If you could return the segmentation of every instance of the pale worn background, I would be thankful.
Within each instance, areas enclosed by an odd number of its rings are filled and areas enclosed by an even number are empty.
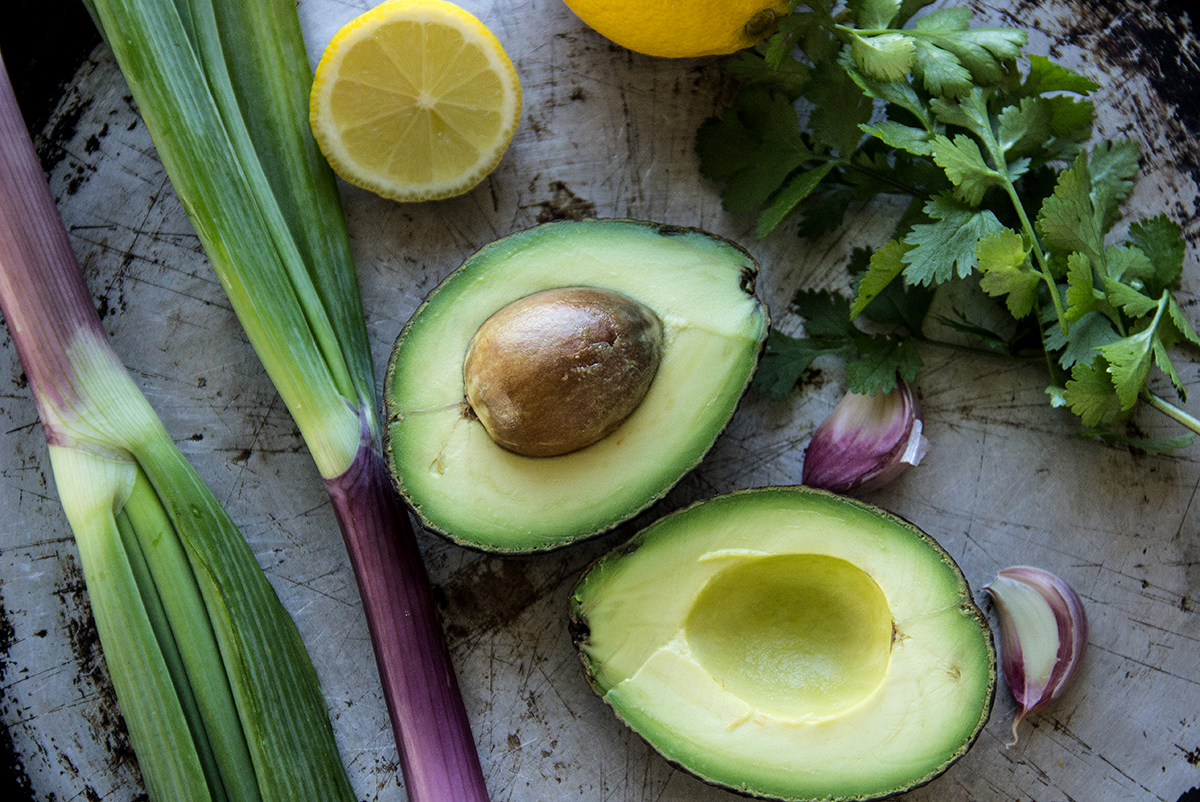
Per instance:
[[[974,749],[947,774],[905,800],[1195,800],[1200,782],[1200,514],[1193,503],[1200,480],[1200,445],[1161,457],[1080,441],[1075,419],[1047,407],[1037,369],[929,351],[920,387],[932,449],[924,464],[870,499],[916,522],[944,543],[977,590],[1009,563],[1033,563],[1061,573],[1083,596],[1091,619],[1089,653],[1077,686],[1052,709],[1023,725],[1019,744],[1006,749],[1013,704],[1002,687],[991,722]],[[341,748],[361,800],[405,799],[357,594],[327,497],[295,427],[260,368],[220,291],[106,49],[98,48],[78,72],[39,140],[54,191],[113,343],[179,444],[230,510],[305,637],[323,681]],[[783,330],[796,328],[786,303],[797,288],[837,286],[852,246],[881,244],[887,236],[888,210],[861,213],[838,234],[813,243],[797,239],[787,226],[756,242],[751,220],[722,212],[715,187],[699,177],[691,143],[696,126],[729,98],[720,60],[659,60],[628,53],[593,34],[558,0],[461,0],[504,42],[523,80],[526,109],[513,145],[496,173],[470,195],[448,201],[403,207],[347,187],[344,194],[379,375],[395,336],[426,292],[477,247],[540,221],[565,217],[624,216],[703,227],[741,242],[763,263],[760,292]],[[669,766],[620,724],[584,683],[566,628],[567,592],[586,564],[646,521],[692,500],[737,488],[799,481],[802,446],[844,390],[838,363],[828,363],[785,403],[749,396],[709,458],[655,509],[617,533],[543,556],[495,558],[422,537],[491,793],[496,802],[569,799],[719,802],[736,799]],[[56,500],[43,436],[17,359],[5,332],[0,357],[0,711],[11,749],[12,786],[28,799],[124,801],[144,798],[91,622],[73,540]],[[1144,177],[1130,206],[1139,215],[1167,212],[1183,223],[1190,246],[1181,300],[1195,324],[1200,200],[1197,134],[1198,45],[1189,20],[1168,3],[1032,1],[973,5],[984,18],[1033,28],[1033,52],[1049,53],[1100,82],[1101,134],[1135,137],[1147,152]],[[313,60],[339,25],[374,3],[363,0],[299,0]],[[1146,434],[1175,432],[1149,411],[1136,422]],[[1196,360],[1182,360],[1182,373],[1193,390],[1200,381]]]

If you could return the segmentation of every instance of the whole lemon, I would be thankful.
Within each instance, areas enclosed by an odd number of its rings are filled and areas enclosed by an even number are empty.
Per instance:
[[[636,52],[659,57],[694,57],[727,54],[753,45],[773,32],[776,21],[788,12],[789,0],[565,0],[566,4],[590,27],[613,42]]]

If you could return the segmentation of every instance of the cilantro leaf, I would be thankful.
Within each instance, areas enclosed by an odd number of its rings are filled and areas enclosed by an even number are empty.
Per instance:
[[[955,7],[937,10],[915,21],[914,28],[918,35],[918,67],[930,92],[945,97],[963,96],[973,84],[996,85],[1004,79],[1003,62],[1016,58],[1029,36],[1022,30],[992,27],[970,28],[971,10],[966,8]]]
[[[916,47],[916,61],[914,67],[914,73],[920,76],[927,91],[936,96],[945,97],[957,97],[967,94],[974,84],[970,73],[954,54],[923,39],[915,39],[914,43]]]
[[[804,319],[805,333],[814,338],[834,338],[851,336],[857,330],[850,321],[850,302],[844,295],[822,291],[800,290],[795,296],[792,303],[794,312]]]
[[[1045,347],[1052,352],[1059,352],[1058,363],[1063,369],[1070,369],[1079,364],[1090,364],[1095,360],[1101,347],[1114,343],[1120,339],[1120,335],[1113,326],[1112,321],[1100,312],[1093,311],[1085,314],[1077,320],[1069,324],[1068,334],[1063,334],[1057,324],[1048,330],[1045,339]]]
[[[1154,364],[1168,377],[1180,398],[1186,400],[1187,390],[1168,353],[1168,347],[1160,338],[1155,338],[1153,345],[1153,356]]]
[[[1049,397],[1052,408],[1059,408],[1069,406],[1065,396],[1065,388],[1052,384],[1047,386],[1045,393]]]
[[[865,28],[887,28],[901,9],[899,0],[850,0],[848,6],[854,14],[858,27]]]
[[[1102,368],[1103,360],[1096,360],[1101,367],[1095,367],[1087,363],[1079,363],[1072,369],[1071,377],[1066,384],[1063,396],[1070,409],[1081,418],[1086,427],[1112,426],[1123,420],[1125,413],[1108,373]]]
[[[828,161],[810,170],[806,170],[790,178],[759,217],[756,228],[756,236],[760,238],[764,237],[777,227],[782,220],[802,201],[811,194],[818,185],[835,166],[834,162]]]
[[[910,283],[927,285],[946,282],[956,274],[964,278],[972,273],[977,264],[976,250],[979,240],[990,233],[998,233],[1005,228],[991,211],[975,209],[944,193],[925,204],[924,211],[934,222],[915,225],[903,241],[913,247],[902,256],[906,264],[905,275]]]
[[[838,179],[851,188],[854,199],[867,202],[879,195],[897,195],[909,197],[928,197],[931,189],[935,192],[944,191],[949,185],[944,173],[926,159],[912,157],[906,153],[897,153],[891,158],[872,142],[859,151],[848,164],[842,163],[842,169],[837,175]]]
[[[852,78],[835,61],[817,64],[812,81],[805,96],[814,104],[809,117],[809,127],[815,140],[845,158],[850,158],[864,137],[860,126],[869,122],[873,113],[872,101]]]
[[[1087,95],[1099,88],[1098,84],[1066,67],[1053,61],[1043,55],[1031,54],[1028,56],[1029,70],[1021,86],[1021,96],[1032,96],[1045,94],[1051,92],[1070,92],[1082,95]]]
[[[924,325],[934,298],[934,289],[926,287],[910,285],[901,279],[887,284],[861,311],[862,316],[876,323],[901,328],[908,336],[918,340],[922,339]]]
[[[1067,287],[1065,295],[1066,307],[1066,318],[1068,322],[1076,321],[1084,315],[1097,309],[1099,300],[1095,287],[1095,277],[1090,259],[1083,252],[1073,252],[1067,259]]]
[[[999,84],[1004,78],[1002,60],[1016,57],[1024,40],[1022,35],[1003,29],[978,28],[953,34],[938,43],[940,47],[954,54],[969,72],[973,82],[987,86]]]
[[[868,134],[877,138],[890,147],[905,151],[917,155],[924,156],[932,154],[932,148],[928,131],[899,123],[890,121],[882,121],[875,125],[862,125],[862,130]]]
[[[972,91],[959,98],[931,98],[928,105],[939,121],[947,125],[962,127],[981,138],[990,136],[990,120],[982,91],[973,86]]]
[[[1155,266],[1148,256],[1140,248],[1133,246],[1110,246],[1105,249],[1104,265],[1106,276],[1132,285],[1148,288],[1152,294],[1162,290],[1155,278]]]
[[[1009,105],[1002,109],[997,117],[999,124],[997,137],[1000,147],[1009,159],[1034,154],[1048,140],[1053,136],[1052,125],[1052,106],[1043,98],[1024,98],[1016,105]]]
[[[832,0],[815,0],[811,3],[806,3],[811,10],[806,12],[798,10],[789,15],[802,18],[804,22],[796,34],[796,41],[813,65],[836,60],[843,46],[842,40],[834,31],[834,21],[831,14]]]
[[[897,386],[897,374],[909,382],[916,381],[923,363],[912,339],[877,336],[864,339],[856,344],[860,351],[864,352],[860,358],[847,361],[846,365],[848,389],[852,392],[874,395],[878,392],[888,393]]]
[[[1136,401],[1149,373],[1154,339],[1154,327],[1148,327],[1139,332],[1099,348],[1100,353],[1108,363],[1108,371],[1123,409],[1130,409]]]
[[[1169,319],[1174,327],[1186,341],[1194,345],[1200,345],[1200,338],[1195,329],[1185,316],[1181,307],[1177,301],[1173,296],[1168,296],[1168,303],[1167,307]]]
[[[1160,290],[1174,286],[1181,274],[1186,247],[1179,224],[1164,215],[1132,223],[1129,230],[1129,240],[1133,243],[1148,257],[1153,269],[1152,290]]]
[[[1132,191],[1134,178],[1138,172],[1140,160],[1140,149],[1136,142],[1127,140],[1118,142],[1100,142],[1093,148],[1088,169],[1090,174],[1092,201],[1099,219],[1098,223],[1103,231],[1107,231],[1120,217],[1118,206]]]
[[[850,300],[839,294],[805,290],[797,293],[793,301],[793,310],[804,319],[805,338],[790,337],[773,330],[768,337],[766,348],[754,381],[755,388],[773,397],[781,397],[789,393],[815,359],[825,355],[838,355],[848,359],[846,366],[850,390],[870,394],[894,389],[897,374],[909,381],[915,381],[923,364],[912,339],[867,333],[857,328],[849,319]]]
[[[1113,278],[1105,277],[1103,283],[1109,302],[1118,307],[1128,316],[1135,319],[1142,317],[1158,307],[1159,302],[1134,288]]]
[[[1094,105],[1089,101],[1082,101],[1066,96],[1055,96],[1043,99],[1043,103],[1050,109],[1049,126],[1055,137],[1066,140],[1062,142],[1051,141],[1046,144],[1047,152],[1044,160],[1052,160],[1060,158],[1073,147],[1078,151],[1078,145],[1069,143],[1082,143],[1091,137],[1095,115]]]
[[[842,224],[853,197],[852,189],[844,184],[826,184],[822,190],[809,196],[800,206],[800,217],[797,229],[797,236],[804,238],[815,238],[833,231]]]
[[[855,35],[851,45],[851,53],[855,61],[865,74],[878,80],[887,82],[896,81],[907,76],[916,62],[916,45],[911,37],[897,32],[891,32],[867,37]]]
[[[755,388],[773,398],[785,397],[816,358],[825,355],[853,356],[856,352],[854,339],[860,332],[849,320],[849,300],[840,294],[818,291],[803,290],[797,293],[793,301],[793,310],[804,319],[805,337],[792,337],[773,329],[768,335],[765,349],[753,382]]]
[[[839,61],[841,67],[868,97],[879,99],[911,114],[915,122],[920,123],[927,131],[934,131],[935,120],[924,99],[908,81],[902,80],[883,81],[872,78],[861,71],[851,54],[843,54]]]
[[[931,142],[934,161],[946,171],[947,176],[955,186],[955,193],[970,205],[979,206],[987,189],[1002,183],[1003,177],[987,164],[977,142],[968,136],[959,134],[952,140],[943,135],[934,136]]]
[[[752,50],[742,50],[730,57],[726,67],[731,75],[743,85],[761,84],[776,87],[788,97],[793,98],[801,96],[811,77],[811,66],[794,58],[785,58],[776,62],[762,56]]]
[[[851,318],[857,317],[889,284],[901,274],[905,266],[902,255],[911,247],[899,241],[893,240],[875,251],[871,256],[868,269],[859,279],[855,298],[850,310]]]
[[[1032,269],[1030,255],[1023,238],[1016,232],[1006,228],[1002,231],[989,233],[980,239],[977,246],[977,258],[981,272],[980,287],[988,294],[995,297],[1005,296],[1006,305],[1012,316],[1019,319],[1029,315],[1033,311],[1042,277]]]
[[[719,118],[710,118],[698,130],[696,144],[702,175],[725,183],[722,196],[724,208],[735,213],[748,213],[764,203],[779,187],[793,170],[797,169],[813,156],[800,135],[795,110],[784,95],[759,87],[751,87],[739,93],[735,104]]]
[[[1032,160],[1028,158],[1020,158],[1013,160],[1008,160],[1007,165],[1006,174],[1009,182],[1014,183],[1032,167]]]
[[[943,35],[964,32],[969,29],[970,21],[973,15],[970,9],[963,7],[949,7],[935,10],[914,22],[914,30],[927,36]]]
[[[765,349],[752,383],[754,389],[776,399],[785,398],[799,382],[801,376],[817,357],[825,355],[840,355],[847,356],[853,354],[853,348],[850,342],[844,339],[825,341],[809,338],[795,338],[773,330],[768,335]]]
[[[1091,196],[1092,183],[1086,154],[1081,153],[1072,167],[1060,174],[1052,196],[1044,200],[1035,225],[1049,249],[1065,255],[1080,250],[1093,260],[1103,260],[1103,233],[1097,219]]]

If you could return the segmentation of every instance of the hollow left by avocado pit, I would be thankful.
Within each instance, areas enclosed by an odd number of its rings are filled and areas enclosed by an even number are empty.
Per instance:
[[[787,720],[832,715],[861,702],[879,686],[887,673],[894,623],[886,598],[874,579],[850,562],[821,554],[784,554],[740,560],[713,577],[698,594],[684,625],[685,636],[699,664],[737,697],[758,709]]]

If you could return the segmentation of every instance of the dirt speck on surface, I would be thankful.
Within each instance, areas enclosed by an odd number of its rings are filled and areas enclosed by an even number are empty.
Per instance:
[[[0,797],[11,802],[34,802],[35,798],[28,775],[14,746],[12,737],[7,724],[0,722]],[[0,709],[6,709],[9,703],[4,694],[5,682],[10,664],[9,653],[15,641],[15,630],[0,598]]]
[[[593,203],[577,195],[564,183],[560,181],[553,181],[548,184],[553,196],[548,200],[540,201],[537,205],[540,209],[536,216],[537,223],[545,223],[558,220],[578,220],[597,217],[597,210]]]
[[[1200,153],[1200,69],[1200,44],[1193,15],[1173,0],[1142,0],[1133,4],[1124,0],[1099,0],[1087,4],[1087,13],[1074,13],[1060,18],[1058,25],[1045,31],[1051,37],[1050,58],[1058,60],[1071,48],[1080,48],[1088,54],[1088,62],[1076,68],[1102,87],[1090,99],[1100,107],[1116,105],[1128,112],[1131,122],[1118,130],[1097,131],[1099,138],[1127,138],[1154,145],[1152,150],[1143,149],[1142,176],[1155,169],[1170,178],[1179,194],[1168,213],[1180,223],[1189,242],[1200,241]],[[1028,1],[1014,4],[1006,14],[1017,25],[1043,3]]]
[[[442,587],[437,595],[440,603],[444,601],[443,614],[445,618],[448,638],[453,642],[470,632],[491,631],[504,628],[520,617],[539,595],[539,589],[530,577],[522,560],[488,559],[473,567],[469,576],[460,581],[452,576],[453,592],[446,592]]]

